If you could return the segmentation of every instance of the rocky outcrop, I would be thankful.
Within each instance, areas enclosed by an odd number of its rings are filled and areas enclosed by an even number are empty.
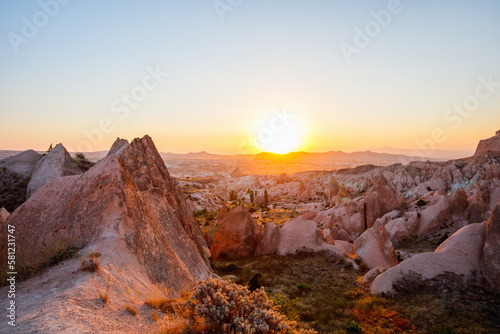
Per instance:
[[[339,184],[335,178],[331,178],[328,182],[326,188],[326,193],[329,201],[330,201],[336,196],[340,189],[340,188]]]
[[[0,160],[0,168],[4,167],[10,171],[21,175],[25,177],[31,177],[33,171],[37,163],[42,157],[40,154],[32,150],[27,150],[16,155],[2,160]]]
[[[489,189],[485,186],[478,186],[475,194],[468,199],[469,205],[464,214],[465,218],[471,223],[481,223],[487,219],[487,214],[489,207]]]
[[[382,175],[375,179],[375,184],[367,192],[365,196],[366,226],[368,228],[374,225],[375,220],[381,217],[385,214],[393,210],[399,206],[405,201],[400,191],[394,188],[390,182]]]
[[[266,224],[256,250],[255,255],[264,255],[277,254],[281,255],[292,254],[302,250],[307,251],[329,251],[342,257],[344,252],[335,246],[325,243],[321,232],[314,221],[304,219],[296,218],[290,220],[283,225],[277,226],[273,223]]]
[[[407,212],[401,217],[390,220],[385,226],[389,237],[394,247],[398,247],[405,239],[412,236],[417,235],[418,231],[419,223],[420,219],[418,213],[413,211],[409,211],[411,212]]]
[[[220,208],[218,213],[215,219],[217,225],[221,225],[220,224],[227,215],[229,212],[229,208],[225,205]]]
[[[486,223],[486,234],[484,246],[482,251],[481,268],[483,275],[493,288],[500,292],[500,203],[497,204]]]
[[[252,256],[255,252],[261,231],[261,226],[254,220],[249,212],[248,212],[243,205],[226,214],[223,220],[219,222],[219,226],[210,250],[213,258],[232,258]]]
[[[480,141],[477,147],[476,151],[474,155],[478,155],[484,153],[488,151],[500,151],[500,131],[497,131],[495,135],[496,136],[491,137],[487,139],[481,140]]]
[[[31,197],[36,192],[51,180],[65,176],[82,174],[82,170],[78,166],[73,160],[62,144],[58,144],[41,159],[37,163],[33,171],[32,176],[27,188],[27,198]]]
[[[478,272],[480,268],[480,262],[484,241],[485,223],[481,224],[472,224],[462,228],[455,233],[437,248],[434,252],[422,253],[414,256],[402,262],[398,265],[388,270],[376,278],[371,286],[371,290],[372,294],[377,294],[386,293],[391,294],[395,293],[394,284],[399,284],[409,277],[416,277],[424,282],[429,279],[433,279],[439,275],[450,273],[457,275],[462,275],[465,280],[471,275]]]
[[[333,208],[327,211],[331,218],[327,218],[327,222],[323,224],[325,228],[330,229],[332,235],[334,239],[349,241],[354,241],[366,229],[364,199],[362,198],[356,198],[356,199],[342,205]],[[322,216],[318,215],[315,220],[321,222]]]
[[[372,227],[368,229],[355,240],[352,252],[360,257],[367,265],[371,269],[378,267],[389,268],[398,264],[397,257],[392,244],[387,234],[385,227],[377,220]]]
[[[442,189],[436,192],[432,192],[425,196],[421,199],[425,204],[423,205],[424,209],[420,213],[420,218],[418,232],[419,235],[424,235],[433,232],[438,231],[443,225],[445,221],[449,218],[451,214],[451,210],[450,201],[446,193]]]
[[[115,154],[117,154],[119,155],[129,144],[128,140],[117,137],[117,138],[108,152],[107,156]]]
[[[105,245],[110,256],[133,259],[142,265],[148,276],[140,279],[148,279],[154,282],[163,282],[174,294],[193,285],[196,280],[207,278],[211,275],[211,269],[205,253],[205,243],[198,225],[175,181],[171,177],[152,140],[148,135],[140,139],[135,139],[121,154],[107,156],[84,174],[53,179],[8,217],[7,224],[16,225],[17,267],[35,267],[47,261],[62,248],[73,246],[83,247],[94,244]],[[116,261],[113,265],[120,267],[123,272],[129,269]]]
[[[456,193],[451,197],[450,201],[450,205],[451,213],[454,216],[459,216],[457,217],[463,216],[464,213],[468,206],[468,200],[466,192],[462,189],[461,188],[456,191]]]

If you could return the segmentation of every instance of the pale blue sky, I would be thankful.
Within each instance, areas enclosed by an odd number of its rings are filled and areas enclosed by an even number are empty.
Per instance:
[[[415,148],[437,128],[444,130],[447,139],[436,142],[436,147],[444,149],[472,149],[479,139],[491,136],[500,128],[500,86],[454,129],[452,123],[443,121],[444,112],[474,93],[479,77],[491,75],[500,82],[500,1],[400,1],[400,13],[391,15],[390,23],[348,62],[339,48],[342,42],[353,44],[356,26],[362,29],[374,19],[371,13],[387,9],[389,1],[367,1],[243,0],[220,19],[212,1],[70,1],[60,7],[53,17],[43,14],[42,4],[56,1],[1,1],[0,6],[0,149],[44,149],[51,143],[63,142],[69,149],[77,150],[89,147],[93,150],[107,149],[118,135],[130,139],[149,133],[160,150],[178,152],[207,150],[216,153],[238,153],[240,144],[261,131],[275,108],[285,108],[299,118],[303,128],[300,149],[314,151],[366,149],[379,146]],[[113,102],[142,84],[148,68],[157,68],[170,74],[122,119],[112,109]],[[48,20],[26,44],[19,44],[17,53],[11,44],[12,33],[23,38],[24,17],[32,24],[37,17],[41,21],[45,16]],[[110,122],[111,131],[96,130],[103,118]],[[85,136],[85,132],[94,134],[93,141]]]

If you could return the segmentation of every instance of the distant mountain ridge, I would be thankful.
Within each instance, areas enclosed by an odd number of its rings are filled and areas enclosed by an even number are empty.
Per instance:
[[[162,159],[167,160],[223,160],[246,159],[269,160],[284,160],[300,162],[303,161],[319,161],[323,162],[350,161],[364,161],[368,163],[376,163],[380,161],[387,163],[407,162],[419,160],[420,161],[445,161],[445,159],[406,155],[402,154],[382,153],[367,151],[352,152],[334,151],[323,152],[319,153],[315,152],[306,152],[302,151],[283,154],[278,154],[270,152],[263,152],[255,154],[238,154],[232,155],[214,154],[204,151],[199,152],[179,153],[165,152],[160,152]],[[83,152],[87,159],[96,161],[106,157],[107,151],[98,151],[96,152]],[[6,158],[20,153],[24,151],[6,150],[0,150],[0,159]],[[43,155],[46,151],[37,151]],[[75,152],[70,152],[73,157]]]

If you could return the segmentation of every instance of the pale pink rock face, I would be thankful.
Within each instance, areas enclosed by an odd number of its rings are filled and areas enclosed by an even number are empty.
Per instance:
[[[36,192],[51,180],[64,176],[77,175],[81,175],[83,172],[73,160],[62,144],[58,144],[40,160],[39,160],[35,166],[29,183],[27,187],[27,198],[31,197]]]
[[[478,145],[476,150],[475,155],[478,155],[484,153],[488,151],[500,151],[500,131],[497,131],[495,135],[495,136],[480,141]]]
[[[418,274],[424,279],[431,279],[439,275],[449,272],[459,275],[469,276],[474,272],[478,272],[484,241],[485,223],[481,224],[472,224],[462,228],[455,233],[438,247],[434,252],[422,253],[414,256],[404,261],[380,275],[375,279],[371,286],[371,294],[394,293],[393,284],[404,278],[407,275]]]
[[[439,191],[429,195],[424,198],[428,202],[428,206],[421,212],[418,229],[418,234],[423,235],[439,230],[442,226],[444,224],[445,220],[449,218],[451,214],[451,210],[450,201],[447,195],[443,190],[439,190]]]
[[[371,269],[378,267],[389,268],[398,264],[397,257],[392,244],[383,225],[377,220],[372,227],[368,229],[358,238],[354,242],[352,252],[362,258],[369,268]]]
[[[243,205],[226,214],[223,219],[219,222],[219,229],[218,229],[211,247],[211,253],[213,259],[228,257],[236,258],[239,257],[245,257],[254,255],[261,232],[261,226],[254,220],[249,212],[248,212]]]
[[[8,223],[16,226],[19,266],[36,264],[42,254],[49,256],[61,245],[73,245],[84,246],[102,242],[108,245],[110,254],[124,243],[147,271],[149,278],[153,281],[163,281],[175,292],[190,286],[198,279],[208,278],[211,274],[211,269],[204,250],[205,244],[198,225],[175,181],[170,176],[150,137],[146,136],[141,139],[136,139],[118,155],[111,155],[102,160],[84,174],[57,178],[49,182],[9,216]]]

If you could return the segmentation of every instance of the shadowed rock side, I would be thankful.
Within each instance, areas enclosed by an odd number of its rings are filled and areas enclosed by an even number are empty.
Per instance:
[[[33,170],[38,162],[42,157],[41,155],[33,150],[27,150],[16,155],[5,159],[0,161],[0,168],[5,167],[10,171],[21,175],[25,177],[31,177]]]
[[[73,160],[62,144],[58,144],[40,160],[37,163],[34,169],[29,183],[27,187],[27,198],[31,197],[32,195],[50,181],[63,176],[76,175],[82,174],[82,170],[78,166]]]
[[[83,175],[62,177],[52,181],[33,195],[30,199],[9,216],[7,223],[16,226],[16,237],[18,253],[18,267],[36,266],[51,257],[58,249],[73,245],[82,246],[105,242],[111,249],[120,243],[125,243],[139,259],[146,269],[149,276],[153,281],[163,281],[174,293],[194,284],[195,280],[210,277],[211,271],[208,260],[203,249],[205,243],[198,226],[175,182],[170,176],[150,137],[146,136],[141,139],[136,139],[124,149],[120,155],[112,155],[102,160]]]
[[[368,228],[372,227],[376,219],[377,219],[396,208],[403,203],[404,199],[400,191],[394,188],[390,182],[382,175],[375,179],[374,186],[368,190],[365,196],[366,226]]]
[[[261,231],[261,226],[255,221],[243,205],[227,213],[222,212],[223,218],[219,223],[219,228],[215,236],[211,249],[212,257],[215,259],[223,257],[244,257],[253,255],[257,246]]]
[[[481,269],[484,276],[493,288],[500,292],[500,202],[499,202],[486,223],[486,234],[481,261]]]

